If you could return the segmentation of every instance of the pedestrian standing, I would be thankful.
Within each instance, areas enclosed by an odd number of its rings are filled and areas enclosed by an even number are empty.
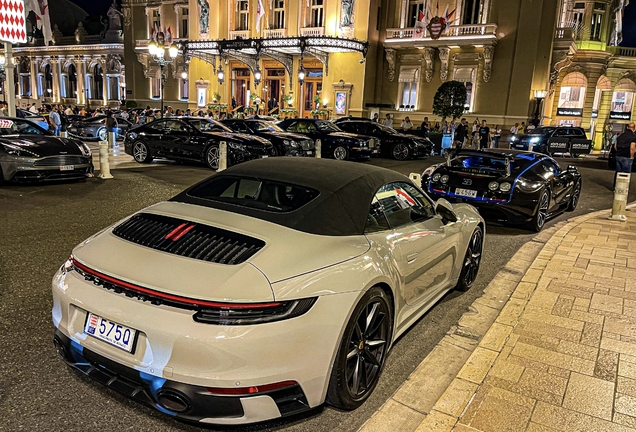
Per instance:
[[[424,134],[427,134],[430,130],[430,125],[429,118],[426,116],[421,124],[421,127],[420,127]]]
[[[29,113],[30,112],[34,114],[39,114],[38,110],[35,103],[32,103],[32,104],[29,109]]]
[[[408,116],[406,116],[402,122],[401,121],[400,127],[403,132],[407,132],[413,129],[414,125],[413,124]]]
[[[481,149],[485,149],[489,147],[491,140],[490,128],[487,125],[487,121],[482,119],[482,123],[479,129],[480,150]]]
[[[474,120],[472,127],[472,133],[478,132],[479,126],[478,120]]]
[[[517,134],[519,129],[519,123],[515,123],[510,129],[510,133],[513,135]]]
[[[526,130],[526,127],[525,122],[522,122],[518,129],[518,132],[516,132],[520,135],[525,134]]]
[[[455,133],[455,144],[457,149],[461,149],[463,146],[467,136],[468,136],[468,124],[466,118],[462,118],[460,123],[457,125]]]
[[[389,127],[393,128],[393,121],[390,114],[387,113],[384,122],[383,120],[383,125]]]
[[[115,140],[117,140],[118,123],[113,114],[111,110],[108,110],[106,114],[106,125],[108,133],[113,133],[114,135]]]
[[[502,131],[499,125],[496,125],[494,130],[492,144],[492,148],[498,148],[499,143],[501,136]]]
[[[61,127],[61,119],[59,114],[57,105],[53,105],[52,108],[51,112],[49,114],[49,121],[53,130],[54,135],[58,136],[60,135]]]
[[[630,122],[627,127],[624,133],[619,136],[615,145],[616,155],[616,170],[612,190],[615,190],[616,184],[616,180],[618,172],[625,173],[631,173],[631,169],[636,150],[636,136],[635,129],[636,127],[634,122]]]

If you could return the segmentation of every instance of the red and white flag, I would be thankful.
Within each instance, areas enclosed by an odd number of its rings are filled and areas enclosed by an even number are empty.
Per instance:
[[[260,22],[263,17],[264,17],[265,13],[265,9],[262,0],[258,0],[256,16],[256,31],[260,33]]]
[[[25,5],[27,13],[32,10],[35,13],[38,26],[41,30],[43,34],[45,45],[48,45],[51,40],[52,42],[52,29],[50,19],[48,0],[25,0]]]
[[[422,10],[420,10],[418,14],[418,17],[416,21],[412,38],[415,39],[420,39],[424,37],[425,29],[426,29],[425,16]]]
[[[15,43],[23,42],[27,42],[26,25],[23,0],[3,0],[0,4],[0,41]]]

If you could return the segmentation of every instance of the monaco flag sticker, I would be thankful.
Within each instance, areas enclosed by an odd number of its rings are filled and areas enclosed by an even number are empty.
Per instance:
[[[25,14],[24,0],[0,0],[0,41],[15,43],[23,43],[27,41]]]

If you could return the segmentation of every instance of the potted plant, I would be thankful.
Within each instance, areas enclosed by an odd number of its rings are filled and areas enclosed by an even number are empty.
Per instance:
[[[282,100],[286,103],[288,107],[292,107],[291,102],[293,100],[293,96],[292,95],[288,93],[288,94],[283,95]]]
[[[218,92],[214,92],[212,96],[214,104],[215,103],[220,102],[221,98],[221,96]]]

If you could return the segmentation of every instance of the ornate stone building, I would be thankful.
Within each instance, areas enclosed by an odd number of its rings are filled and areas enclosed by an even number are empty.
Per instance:
[[[53,30],[53,41],[46,47],[42,38],[37,38],[38,34],[31,34],[27,43],[14,46],[13,55],[16,99],[19,105],[24,107],[34,103],[61,103],[73,105],[94,107],[103,106],[119,107],[125,96],[125,70],[123,60],[124,48],[121,20],[113,19],[116,9],[109,10],[109,20],[98,23],[86,22],[87,14],[81,8],[66,0],[49,0],[49,5]]]

